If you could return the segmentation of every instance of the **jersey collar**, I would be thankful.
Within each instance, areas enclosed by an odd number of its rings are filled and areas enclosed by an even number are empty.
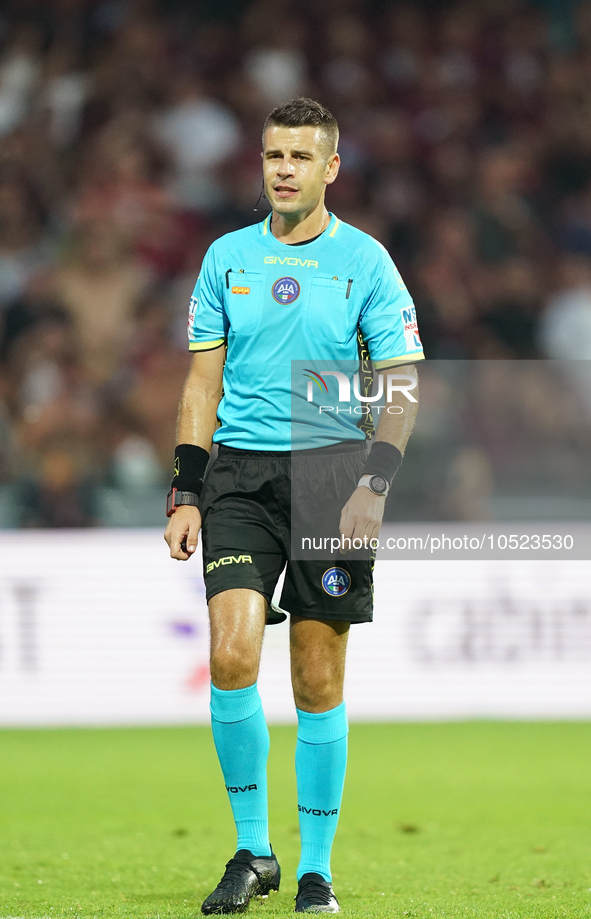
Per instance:
[[[331,212],[329,212],[330,219],[327,227],[317,238],[308,243],[301,244],[298,248],[304,248],[308,245],[321,242],[326,237],[334,237],[338,231],[341,221]],[[261,228],[261,234],[267,237],[277,245],[283,247],[288,245],[277,240],[273,235],[271,231],[270,225],[272,214],[271,212],[259,225]]]

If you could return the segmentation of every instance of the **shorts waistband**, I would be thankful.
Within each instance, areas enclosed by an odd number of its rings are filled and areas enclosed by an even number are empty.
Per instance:
[[[243,460],[278,459],[291,459],[293,455],[300,456],[346,455],[366,452],[368,448],[368,442],[364,440],[348,440],[322,447],[293,451],[267,451],[249,450],[228,446],[223,444],[219,444],[218,455],[221,457],[225,456]]]

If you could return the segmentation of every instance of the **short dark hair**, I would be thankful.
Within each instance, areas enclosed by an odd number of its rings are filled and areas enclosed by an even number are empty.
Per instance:
[[[293,127],[305,127],[309,126],[322,128],[326,138],[330,156],[336,152],[339,138],[339,131],[336,119],[332,113],[317,101],[306,97],[300,97],[286,102],[272,110],[266,119],[263,128],[263,146],[265,133],[270,126]]]

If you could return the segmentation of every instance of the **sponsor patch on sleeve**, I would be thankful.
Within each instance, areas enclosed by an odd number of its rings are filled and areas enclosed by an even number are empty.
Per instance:
[[[416,317],[416,309],[413,305],[400,309],[403,326],[407,353],[422,349],[422,344],[420,339]]]
[[[194,296],[191,296],[190,301],[189,311],[188,318],[188,326],[190,330],[192,327],[198,303],[198,298]]]

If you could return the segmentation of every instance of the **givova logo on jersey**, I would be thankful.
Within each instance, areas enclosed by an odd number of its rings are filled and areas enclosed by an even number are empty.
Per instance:
[[[340,597],[347,593],[351,585],[351,578],[348,572],[344,569],[337,567],[331,567],[325,571],[322,577],[322,587],[326,593],[334,597]]]
[[[283,277],[274,282],[272,289],[272,295],[276,302],[284,304],[290,304],[296,300],[300,293],[300,286],[297,280],[291,277]]]
[[[419,334],[416,316],[416,309],[413,305],[400,309],[404,331],[406,347],[407,351],[412,351],[422,349],[422,345]]]

